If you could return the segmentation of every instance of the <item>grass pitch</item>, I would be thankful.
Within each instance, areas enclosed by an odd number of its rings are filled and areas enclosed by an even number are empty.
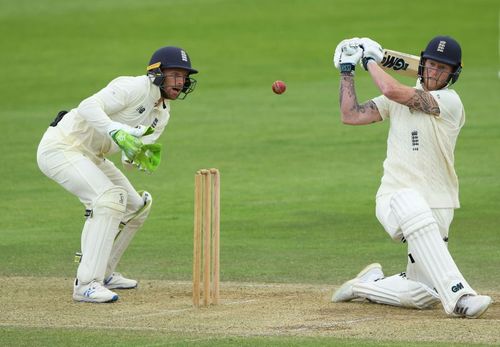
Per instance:
[[[0,123],[3,135],[1,200],[0,275],[4,284],[13,276],[29,278],[26,290],[21,287],[3,294],[14,301],[24,299],[38,277],[52,277],[63,281],[74,276],[73,253],[78,250],[84,210],[78,201],[42,175],[36,164],[36,147],[46,127],[59,110],[71,108],[119,75],[142,75],[153,51],[162,45],[179,45],[186,49],[199,72],[197,90],[185,100],[172,103],[171,122],[161,140],[167,151],[159,170],[153,176],[133,171],[128,174],[136,188],[150,190],[154,199],[152,214],[126,253],[119,269],[129,276],[143,280],[188,281],[191,275],[193,196],[193,174],[201,167],[218,167],[222,175],[221,268],[223,281],[335,286],[354,275],[369,262],[380,262],[388,274],[405,269],[405,247],[391,242],[374,216],[374,197],[382,173],[387,127],[384,123],[361,127],[350,127],[340,124],[338,106],[338,73],[331,64],[333,50],[338,42],[346,37],[369,36],[387,47],[417,55],[431,37],[447,33],[462,43],[464,70],[456,86],[466,108],[467,120],[456,148],[456,166],[461,184],[461,209],[456,211],[450,237],[450,250],[464,275],[477,290],[496,294],[500,274],[498,222],[500,218],[500,148],[498,108],[498,4],[495,0],[465,1],[422,1],[400,5],[390,1],[345,3],[338,1],[231,1],[223,0],[149,1],[104,1],[21,0],[14,3],[0,2],[1,98]],[[112,345],[114,340],[92,330],[55,327],[39,330],[16,324],[3,311],[0,340],[5,345],[57,345],[68,345],[84,340],[99,345]],[[196,341],[197,335],[152,337],[150,330],[131,333],[119,345],[178,344]],[[223,340],[228,345],[283,345],[308,343],[292,334],[256,339],[234,335]],[[359,68],[356,79],[360,101],[379,95],[366,73]],[[370,345],[400,343],[390,336],[351,342]],[[279,78],[287,82],[288,90],[281,96],[273,95],[270,84]],[[70,285],[59,298],[72,308]],[[485,315],[485,319],[498,320],[498,311],[492,310],[492,316]],[[110,337],[124,334],[110,330]],[[108,306],[120,314],[120,306]],[[468,341],[481,343],[471,335]],[[326,337],[325,344],[337,341]]]

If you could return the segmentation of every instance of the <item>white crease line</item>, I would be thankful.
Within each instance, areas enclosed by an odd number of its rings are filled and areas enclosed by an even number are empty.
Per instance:
[[[131,326],[91,326],[83,324],[40,324],[18,323],[0,323],[0,327],[7,328],[20,328],[43,329],[80,329],[103,330],[110,330],[141,331],[152,331],[156,332],[160,331],[169,333],[173,332],[190,333],[198,333],[197,329],[191,329],[187,327],[178,328],[166,327],[149,327],[141,326],[143,327]]]
[[[139,327],[133,326],[91,326],[83,324],[39,324],[17,323],[0,323],[0,327],[7,327],[20,328],[18,327],[27,328],[40,328],[47,329],[45,328],[60,329],[62,328],[67,329],[79,329],[86,328],[84,329],[107,330],[117,330],[150,331],[169,331],[168,328]]]

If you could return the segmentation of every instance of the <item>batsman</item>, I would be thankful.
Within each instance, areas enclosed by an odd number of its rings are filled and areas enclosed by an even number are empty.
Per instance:
[[[139,228],[144,224],[152,205],[152,196],[147,192],[137,191],[123,173],[106,156],[121,151],[124,167],[137,169],[150,173],[154,172],[160,163],[162,146],[156,142],[165,129],[170,117],[170,101],[184,98],[194,90],[197,81],[189,76],[198,72],[192,68],[189,56],[182,48],[167,46],[157,50],[151,57],[146,75],[133,77],[124,76],[114,79],[105,87],[68,112],[61,111],[47,129],[38,147],[37,156],[38,165],[42,172],[80,200],[86,208],[86,219],[81,236],[81,255],[73,290],[73,300],[98,303],[118,301],[118,295],[112,290],[136,288],[137,280],[126,278],[115,270],[124,252]]]
[[[462,69],[461,48],[456,40],[448,36],[437,36],[432,39],[421,54],[416,85],[412,87],[401,84],[378,66],[383,57],[382,46],[369,38],[355,38],[342,41],[335,50],[334,64],[340,71],[340,106],[342,123],[353,125],[363,125],[386,120],[390,122],[386,158],[383,164],[383,176],[376,197],[376,217],[393,240],[407,244],[408,255],[406,272],[385,278],[381,267],[378,263],[370,264],[353,279],[346,282],[333,295],[332,302],[344,302],[359,298],[364,298],[376,303],[424,309],[440,301],[447,315],[471,318],[477,318],[487,310],[492,301],[490,297],[476,293],[463,276],[454,261],[447,247],[449,230],[455,209],[459,208],[458,180],[454,167],[454,151],[457,138],[465,120],[464,108],[459,96],[451,87],[459,78]],[[382,94],[362,104],[358,103],[355,88],[355,69],[358,63],[367,71]]]

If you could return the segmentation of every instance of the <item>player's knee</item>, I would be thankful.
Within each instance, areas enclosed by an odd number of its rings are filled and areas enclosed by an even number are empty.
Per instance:
[[[128,215],[132,215],[136,213],[143,208],[144,204],[144,202],[142,196],[137,192],[130,192],[128,196],[127,210],[126,213]]]
[[[123,187],[117,186],[113,186],[103,192],[95,199],[93,209],[93,213],[111,213],[119,215],[123,215],[125,213],[127,202],[127,191]]]
[[[390,205],[392,211],[405,237],[422,228],[433,223],[436,223],[429,206],[423,197],[416,191],[412,189],[403,189],[396,192],[391,198]]]
[[[384,228],[384,229],[394,241],[400,242],[404,240],[403,232],[402,232],[398,222],[395,219],[394,215],[391,210],[389,206],[390,200],[383,198],[385,199],[377,199],[377,204],[375,210],[375,215],[380,223]]]
[[[144,220],[148,217],[152,204],[153,200],[151,195],[148,191],[143,191],[142,193],[141,191],[141,196],[143,203],[142,207],[138,210],[137,214]]]
[[[403,233],[401,229],[391,229],[385,228],[384,230],[388,233],[392,240],[396,241],[397,242],[405,242],[405,239]]]
[[[126,213],[125,218],[124,224],[133,224],[139,226],[141,226],[147,218],[149,214],[152,204],[152,198],[151,194],[146,191],[138,192],[138,195],[140,198],[139,202],[133,206],[133,210]]]

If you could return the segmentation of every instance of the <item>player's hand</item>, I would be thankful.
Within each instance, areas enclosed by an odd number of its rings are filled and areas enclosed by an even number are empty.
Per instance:
[[[369,60],[373,60],[377,63],[380,63],[384,57],[383,50],[380,44],[375,41],[368,38],[362,38],[358,41],[363,50],[362,65],[366,71]]]
[[[359,43],[359,38],[355,37],[356,38],[346,39],[341,41],[337,46],[335,50],[333,61],[335,68],[339,69],[340,67],[340,61],[342,49],[349,44],[358,45]]]
[[[151,134],[154,132],[154,128],[153,128],[150,126],[139,125],[131,129],[131,131],[130,134],[134,136],[139,137],[146,136]]]
[[[134,159],[133,163],[141,170],[146,172],[151,173],[155,171],[159,165],[161,160],[161,144],[154,143],[152,144],[147,144],[143,145],[141,149]]]
[[[341,73],[346,73],[353,74],[355,69],[356,64],[360,61],[363,51],[358,45],[353,43],[349,43],[349,44],[343,47],[340,54],[339,63],[339,69]]]
[[[108,128],[108,132],[110,135],[118,130],[122,130],[131,135],[136,137],[140,137],[149,135],[153,133],[154,129],[150,126],[139,125],[135,127],[132,127],[122,123],[112,121]]]
[[[141,150],[144,145],[142,141],[136,137],[130,134],[123,130],[117,130],[110,134],[113,140],[122,150],[125,155],[128,159],[128,160],[133,162],[136,157]]]

